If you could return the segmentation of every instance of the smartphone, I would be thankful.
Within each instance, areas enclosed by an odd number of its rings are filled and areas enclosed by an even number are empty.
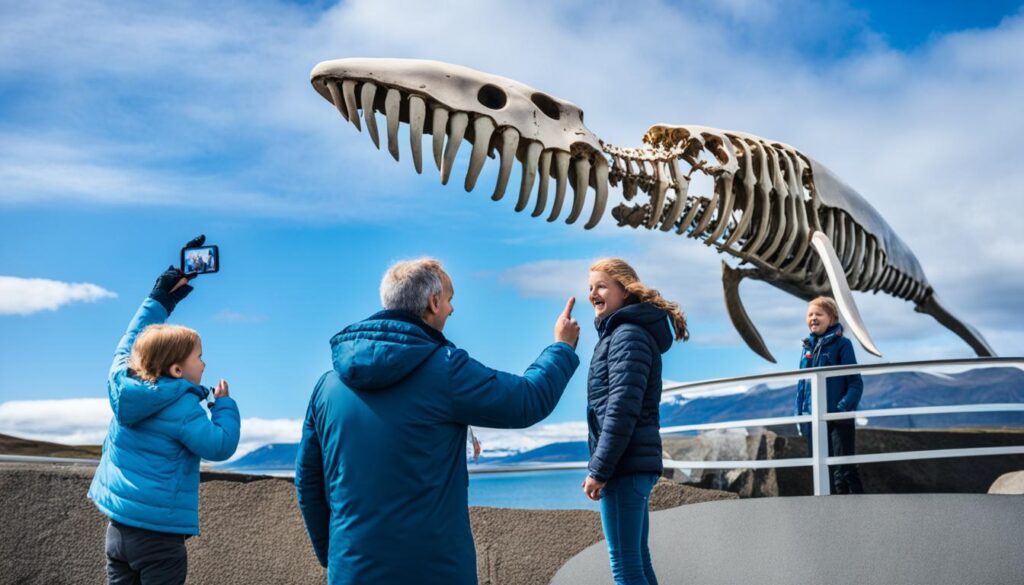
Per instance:
[[[181,250],[181,271],[188,276],[197,276],[201,274],[215,273],[219,271],[220,266],[219,249],[216,245],[185,248]]]

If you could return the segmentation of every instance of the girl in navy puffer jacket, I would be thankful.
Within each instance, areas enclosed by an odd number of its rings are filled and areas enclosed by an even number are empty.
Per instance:
[[[684,340],[688,338],[685,318],[679,306],[664,299],[658,292],[643,285],[634,270],[623,260],[610,258],[596,261],[590,268],[589,299],[594,306],[599,339],[592,359],[588,380],[588,416],[590,460],[583,488],[589,498],[601,501],[602,524],[608,547],[613,578],[618,585],[657,585],[657,580],[652,567],[648,545],[648,501],[651,490],[663,470],[659,415],[662,386],[662,354],[671,347],[673,339]]]
[[[212,421],[203,405],[211,391],[200,385],[205,365],[201,359],[202,343],[195,330],[163,324],[177,303],[192,290],[181,271],[172,267],[162,274],[149,298],[142,302],[117,348],[108,382],[108,393],[114,416],[104,443],[102,457],[87,495],[110,520],[106,537],[108,583],[172,584],[185,582],[187,567],[185,537],[198,534],[199,459],[225,460],[235,452],[239,438],[240,415],[223,379],[213,391]]]

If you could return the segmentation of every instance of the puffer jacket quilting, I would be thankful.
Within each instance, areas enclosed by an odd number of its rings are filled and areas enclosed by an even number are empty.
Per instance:
[[[166,309],[153,299],[146,299],[132,320],[116,351],[108,382],[108,395],[113,413],[101,458],[87,495],[106,516],[125,525],[159,532],[198,535],[199,466],[201,458],[213,461],[225,460],[233,454],[239,441],[240,412],[231,397],[218,398],[212,409],[212,421],[202,404],[209,391],[184,379],[162,378],[153,384],[132,376],[127,364],[136,337],[147,325],[164,322],[168,316]]]
[[[606,481],[615,476],[633,473],[661,473],[663,469],[660,430],[660,403],[662,387],[662,354],[671,347],[673,339],[665,311],[646,303],[635,303],[623,307],[597,324],[600,336],[590,366],[588,381],[588,443],[591,455],[588,469],[591,476],[600,481]]]
[[[800,364],[800,369],[857,364],[854,349],[851,341],[843,335],[844,331],[842,324],[837,323],[828,328],[822,336],[810,335],[803,340]],[[827,412],[843,412],[857,410],[863,391],[863,378],[859,373],[845,376],[837,376],[829,378],[826,383],[826,403]],[[795,415],[809,414],[811,410],[810,382],[804,379],[798,381]]]
[[[383,311],[344,330],[331,339],[334,369],[322,375],[311,396],[297,458],[295,479],[298,501],[316,556],[327,569],[329,584],[408,583],[455,585],[477,583],[476,554],[469,521],[466,456],[467,425],[501,428],[522,428],[539,422],[554,409],[579,362],[572,346],[559,342],[548,346],[521,376],[498,371],[477,362],[416,316],[402,311]]]

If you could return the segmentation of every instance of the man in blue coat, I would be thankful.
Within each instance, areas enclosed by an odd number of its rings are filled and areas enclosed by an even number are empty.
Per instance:
[[[573,298],[555,323],[555,340],[521,376],[489,369],[447,340],[442,332],[452,310],[453,284],[438,261],[425,259],[397,263],[386,272],[381,285],[382,311],[341,331],[331,339],[334,368],[322,376],[314,389],[305,420],[296,467],[298,501],[318,560],[327,567],[329,584],[476,584],[476,553],[469,522],[466,456],[467,425],[517,429],[540,422],[553,410],[580,361],[574,351],[580,328],[571,315]]]

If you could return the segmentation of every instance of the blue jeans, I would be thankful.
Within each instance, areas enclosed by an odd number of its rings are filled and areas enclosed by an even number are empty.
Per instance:
[[[648,544],[649,520],[648,504],[651,491],[659,476],[653,472],[614,477],[602,488],[600,505],[603,531],[607,542],[612,575],[616,585],[658,585],[653,569]]]

